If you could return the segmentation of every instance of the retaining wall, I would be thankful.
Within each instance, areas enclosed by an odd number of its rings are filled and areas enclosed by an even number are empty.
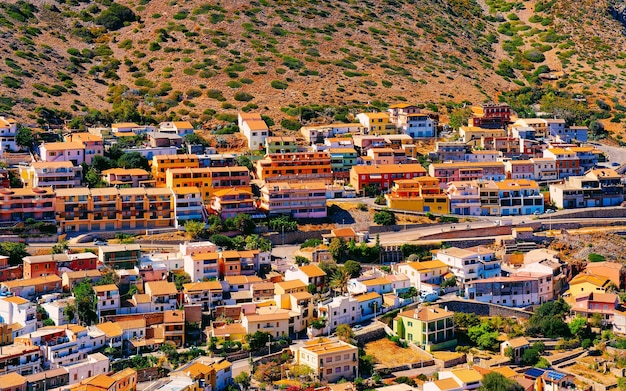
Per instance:
[[[455,299],[450,299],[436,303],[443,307],[447,307],[449,311],[468,313],[473,313],[479,316],[492,316],[515,317],[527,320],[534,314],[531,312],[519,309],[506,307],[499,305],[488,303],[482,303],[474,301]]]

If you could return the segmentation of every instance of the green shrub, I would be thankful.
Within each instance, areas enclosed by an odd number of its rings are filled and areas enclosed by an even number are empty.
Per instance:
[[[281,126],[286,129],[294,131],[298,131],[301,127],[302,126],[299,121],[295,120],[287,119],[283,119],[281,122]]]
[[[248,93],[241,91],[237,91],[239,92],[235,93],[234,98],[237,101],[241,101],[246,102],[250,101],[254,99],[254,96]]]
[[[234,89],[234,88],[238,88],[242,87],[242,83],[240,82],[235,80],[231,80],[226,83],[227,86]]]
[[[136,20],[136,16],[133,11],[129,8],[123,5],[116,3],[112,3],[107,10],[104,11],[98,16],[94,19],[95,23],[104,27],[110,31],[116,30],[124,26],[125,22],[131,22]]]
[[[534,49],[530,49],[523,52],[523,58],[534,63],[537,63],[545,61],[545,56],[540,50]]]
[[[276,88],[274,89],[279,89],[283,90],[287,88],[288,86],[288,84],[286,82],[278,80],[272,80],[271,83],[271,87]]]

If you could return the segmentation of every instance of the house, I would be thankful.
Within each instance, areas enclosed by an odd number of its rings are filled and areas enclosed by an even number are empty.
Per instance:
[[[83,166],[75,166],[71,161],[60,161],[58,162],[34,162],[29,166],[19,166],[20,178],[25,187],[33,188],[46,187],[51,187],[55,189],[80,187],[83,175]]]
[[[141,246],[136,244],[128,244],[124,245],[118,245],[100,246],[98,250],[98,255],[99,263],[113,269],[132,269],[137,266],[141,257]]]
[[[307,292],[307,285],[299,279],[295,279],[297,280],[285,281],[275,283],[274,288],[275,295],[291,294],[303,292]]]
[[[473,280],[481,279],[500,276],[501,270],[500,261],[496,259],[494,251],[482,246],[476,246],[476,247],[464,249],[453,247],[445,249],[441,249],[436,252],[435,257],[440,260],[448,266],[450,271],[455,275],[462,288],[469,282]]]
[[[440,285],[448,273],[448,266],[440,260],[434,259],[436,260],[417,262],[413,262],[401,263],[394,266],[397,272],[407,277],[410,281],[410,285],[416,288],[420,293],[422,290],[422,283]]]
[[[359,303],[357,298],[350,295],[343,295],[341,296],[337,296],[325,304],[321,302],[318,305],[318,313],[321,318],[325,319],[324,333],[330,334],[336,329],[338,325],[345,324],[350,325],[359,321],[360,317]]]
[[[305,181],[324,182],[324,184],[331,184],[333,179],[329,154],[325,152],[293,152],[289,153],[278,153],[265,155],[264,158],[256,162],[256,170],[257,178],[266,182],[301,182]]]
[[[570,296],[575,297],[589,293],[607,293],[607,291],[611,286],[611,281],[609,278],[581,273],[574,277],[569,283],[569,290],[562,295],[565,297]]]
[[[223,299],[223,288],[219,281],[203,281],[201,282],[197,282],[185,284],[183,286],[184,297],[185,303],[193,305],[201,305],[204,311],[211,311],[211,308],[220,305]]]
[[[0,317],[3,324],[11,325],[16,324],[20,326],[12,328],[13,338],[22,335],[30,333],[37,329],[37,321],[36,306],[28,300],[19,296],[13,296],[0,299]]]
[[[354,296],[358,302],[359,316],[359,321],[360,321],[376,317],[379,312],[381,312],[383,304],[383,299],[381,295],[375,292],[371,292],[358,295]]]
[[[533,157],[529,159],[533,164],[533,169],[534,179],[540,182],[553,181],[558,179],[557,171],[556,166],[556,159],[552,158]]]
[[[160,132],[149,132],[147,134],[148,142],[149,146],[154,148],[165,147],[171,147],[180,148],[183,143],[183,137],[176,134]]]
[[[432,177],[438,178],[442,187],[451,182],[460,181],[485,180],[501,181],[506,178],[504,162],[463,162],[441,163],[436,163],[430,164],[428,173]]]
[[[435,137],[435,122],[427,113],[421,113],[419,108],[416,106],[409,105],[405,107],[399,107],[399,105],[395,105],[389,107],[390,120],[400,131],[403,134],[409,135],[412,139],[430,138]]]
[[[358,373],[358,347],[336,339],[321,338],[314,340],[308,341],[294,349],[294,359],[297,364],[307,366],[313,370],[313,374],[318,381],[333,383],[343,379],[353,379],[357,377]]]
[[[469,182],[465,181],[455,181],[447,183],[446,193],[449,200],[450,213],[466,216],[478,216],[482,214],[481,191],[481,187],[473,181]]]
[[[508,136],[506,132],[502,127],[498,128],[484,128],[468,125],[470,126],[463,126],[459,127],[459,139],[466,143],[472,147],[482,146],[480,141],[484,138],[500,138]]]
[[[25,377],[17,373],[14,372],[6,374],[0,376],[0,391],[27,391],[27,381]]]
[[[385,277],[372,278],[362,277],[361,278],[351,279],[348,283],[348,290],[352,295],[358,294],[369,293],[374,292],[381,295],[383,294],[392,292],[393,290],[392,284],[390,280]]]
[[[296,218],[324,218],[327,216],[326,197],[326,184],[322,181],[320,182],[283,182],[263,183],[259,189],[260,195],[258,203],[258,208],[270,216],[283,215],[287,215]]]
[[[37,277],[53,275],[59,275],[58,266],[57,262],[59,257],[67,258],[67,254],[51,254],[53,255],[33,256],[27,256],[23,258],[24,273],[23,274],[25,279],[37,278]]]
[[[139,131],[135,131],[143,128],[141,126],[133,122],[126,123],[115,123],[111,124],[111,131],[116,137],[125,136],[132,136],[139,133]]]
[[[42,162],[57,162],[64,161],[71,162],[74,166],[78,166],[85,162],[85,147],[83,143],[76,141],[69,142],[60,142],[44,143],[39,146],[39,153]]]
[[[526,179],[508,179],[495,183],[498,192],[499,208],[497,215],[506,216],[541,214],[544,212],[544,198],[540,191],[539,185],[534,181]]]
[[[84,148],[84,155],[85,163],[92,164],[93,160],[95,156],[104,156],[104,145],[102,137],[97,135],[92,134],[88,132],[79,132],[77,133],[72,133],[66,137],[66,141],[73,142],[78,142],[83,144]]]
[[[310,285],[314,285],[317,291],[321,291],[324,287],[326,282],[326,273],[316,265],[310,264],[311,265],[294,266],[285,272],[285,281],[295,280],[299,280],[308,286]]]
[[[250,285],[250,290],[253,302],[257,302],[274,299],[274,293],[275,289],[274,287],[274,283],[270,282],[261,282],[255,283]]]
[[[333,239],[337,238],[342,240],[343,242],[348,243],[352,241],[356,243],[362,242],[362,235],[360,235],[351,227],[344,227],[340,228],[331,229],[331,232],[328,234],[322,234],[324,244],[329,244]]]
[[[99,320],[103,317],[117,314],[120,307],[120,297],[119,288],[114,284],[107,284],[105,285],[97,285],[93,287],[96,298],[96,313]]]
[[[151,281],[145,283],[145,293],[149,295],[151,299],[151,312],[160,311],[175,310],[177,307],[177,300],[178,292],[174,283],[166,281]]]
[[[550,198],[557,207],[566,209],[577,208],[619,206],[624,200],[624,187],[621,176],[615,170],[609,169],[596,169],[588,171],[584,176],[570,176],[561,184],[550,184]]]
[[[74,324],[78,323],[77,318],[75,312],[73,318],[69,319],[65,312],[65,309],[75,305],[75,301],[74,297],[70,297],[63,299],[57,299],[45,302],[39,305],[48,312],[49,319],[53,320],[55,325],[60,326],[73,323]]]
[[[624,288],[626,280],[626,267],[620,263],[614,262],[602,261],[604,262],[589,262],[586,266],[585,272],[592,275],[608,278],[618,289]]]
[[[61,278],[56,275],[50,275],[29,279],[22,279],[9,281],[5,281],[0,284],[7,291],[13,293],[14,295],[29,299],[33,299],[44,294],[53,293],[57,293],[62,291]]]
[[[265,140],[269,135],[269,128],[259,113],[248,113],[238,112],[238,126],[241,132],[246,138],[248,141],[248,147],[252,152],[263,148]]]
[[[188,220],[202,221],[206,221],[207,214],[203,202],[200,189],[194,186],[190,187],[185,187],[172,189],[175,198],[174,211],[176,217],[176,221],[178,226],[184,225],[184,222]]]
[[[13,344],[11,345],[2,347],[0,354],[0,375],[5,375],[11,373],[19,374],[23,376],[42,371],[42,353],[39,346]]]
[[[10,265],[8,259],[9,261],[9,256],[0,256],[0,282],[10,280],[20,279],[23,278],[23,265]]]
[[[304,137],[307,143],[310,144],[323,143],[326,138],[349,134],[352,135],[358,134],[362,132],[362,125],[359,123],[333,123],[333,124],[309,126],[303,126],[300,130],[300,132]]]
[[[516,275],[495,277],[471,281],[466,284],[465,297],[472,300],[488,303],[498,304],[509,307],[524,307],[535,305],[544,304],[547,295],[539,290],[547,290],[547,286],[551,288],[551,283],[545,278],[549,275],[530,275]],[[540,288],[540,280],[543,281]]]
[[[558,179],[564,179],[573,176],[578,176],[584,173],[580,165],[580,161],[576,153],[576,152],[561,148],[548,148],[543,151],[543,157],[555,159],[556,169]]]
[[[525,350],[530,348],[531,346],[530,342],[524,337],[516,337],[518,338],[513,338],[500,343],[500,354],[503,356],[508,356],[507,350],[511,349],[512,353],[511,359],[513,363],[519,363]]]
[[[102,179],[113,186],[120,185],[122,186],[139,187],[143,185],[151,185],[153,182],[149,179],[150,175],[147,170],[136,168],[131,168],[127,169],[123,168],[112,168],[101,172]]]
[[[428,306],[400,312],[397,317],[393,319],[393,328],[399,337],[415,344],[429,351],[432,351],[451,348],[457,345],[454,332],[454,312],[435,306]]]
[[[221,153],[223,154],[213,153],[208,154],[198,155],[198,158],[200,167],[231,167],[237,165],[236,158],[235,154]]]
[[[571,307],[571,314],[574,316],[581,316],[588,319],[595,315],[599,315],[604,326],[612,325],[615,311],[619,303],[619,298],[616,294],[608,293],[591,292],[580,295],[567,297],[566,301]]]
[[[218,264],[219,254],[215,249],[214,252],[201,252],[190,255],[185,255],[183,258],[185,272],[189,274],[192,281],[197,281],[205,279],[218,279]]]
[[[63,368],[50,369],[39,373],[35,373],[30,375],[26,375],[25,377],[27,384],[27,390],[47,390],[59,387],[67,386],[70,382],[70,378],[67,369],[63,367]],[[0,380],[0,384],[3,384],[1,378]]]
[[[163,122],[159,124],[159,133],[165,133],[169,134],[176,135],[182,138],[186,135],[194,133],[194,129],[191,123],[187,121],[175,121],[171,122]]]
[[[405,165],[397,164],[392,164],[388,165],[368,166],[353,166],[350,171],[350,183],[359,194],[367,188],[374,188],[380,191],[385,191],[391,188],[393,184],[396,180],[405,179],[409,179],[426,176],[426,171],[420,164],[409,164]]]
[[[388,208],[395,209],[430,213],[445,214],[449,213],[449,200],[444,191],[439,187],[439,179],[427,176],[409,179],[400,179],[395,181],[391,190],[385,197]]]
[[[0,116],[0,156],[3,156],[5,152],[19,151],[15,138],[18,130],[18,122],[14,119],[3,116]]]
[[[362,126],[364,134],[380,135],[393,134],[397,134],[398,130],[394,124],[390,122],[390,117],[389,113],[381,112],[378,113],[375,112],[371,113],[360,113],[356,115],[356,118]]]
[[[86,359],[75,363],[66,365],[63,368],[68,374],[71,383],[78,383],[82,379],[89,378],[98,374],[106,374],[110,372],[110,362],[108,358],[101,353],[95,353],[93,354],[88,354]]]
[[[354,147],[330,147],[327,151],[330,157],[331,169],[333,173],[333,178],[336,180],[349,178],[350,169],[357,164],[357,157],[358,155]]]
[[[522,179],[535,180],[535,165],[532,160],[507,160],[504,162],[505,166],[505,172],[508,179]]]
[[[270,334],[274,338],[278,338],[283,335],[287,336],[294,335],[294,327],[292,323],[292,318],[289,310],[279,308],[275,306],[268,307],[258,307],[252,312],[242,312],[241,319],[241,324],[247,334],[253,334],[257,331],[262,331]]]
[[[225,276],[223,281],[221,282],[223,287],[224,291],[229,292],[245,291],[249,291],[252,285],[255,284],[263,283],[263,281],[260,277],[251,275],[250,276],[240,275],[232,275],[230,276]],[[272,282],[272,298],[274,293],[273,284]]]
[[[482,128],[490,129],[497,128],[495,129],[504,128],[510,121],[511,110],[509,105],[504,103],[485,103],[471,107],[472,116],[469,120],[470,126],[474,126]]]

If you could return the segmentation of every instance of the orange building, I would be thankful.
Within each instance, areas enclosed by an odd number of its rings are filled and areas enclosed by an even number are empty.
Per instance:
[[[300,182],[307,181],[324,182],[326,185],[332,183],[333,179],[330,156],[325,152],[295,152],[297,153],[271,154],[266,155],[264,159],[257,161],[256,166],[257,178],[269,182]]]
[[[227,189],[250,190],[250,174],[248,168],[239,166],[232,167],[214,167],[192,168],[180,168],[168,169],[166,173],[166,186],[172,189],[184,187],[196,187],[200,189],[202,197],[205,202],[209,202],[212,195],[218,190]]]
[[[31,218],[37,220],[48,220],[53,221],[55,218],[55,194],[51,187],[45,188],[0,188],[0,222],[19,222]]]
[[[182,154],[180,155],[158,155],[153,157],[152,162],[152,177],[156,182],[156,187],[166,187],[166,173],[168,169],[181,168],[200,168],[198,156],[194,154]]]

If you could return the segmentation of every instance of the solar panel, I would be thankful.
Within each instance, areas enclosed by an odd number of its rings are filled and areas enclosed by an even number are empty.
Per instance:
[[[559,381],[563,379],[566,375],[565,374],[553,371],[548,371],[546,374],[546,378],[552,380]]]
[[[526,377],[527,376],[533,378],[537,378],[543,375],[545,371],[542,369],[536,368],[532,368],[525,372]]]

